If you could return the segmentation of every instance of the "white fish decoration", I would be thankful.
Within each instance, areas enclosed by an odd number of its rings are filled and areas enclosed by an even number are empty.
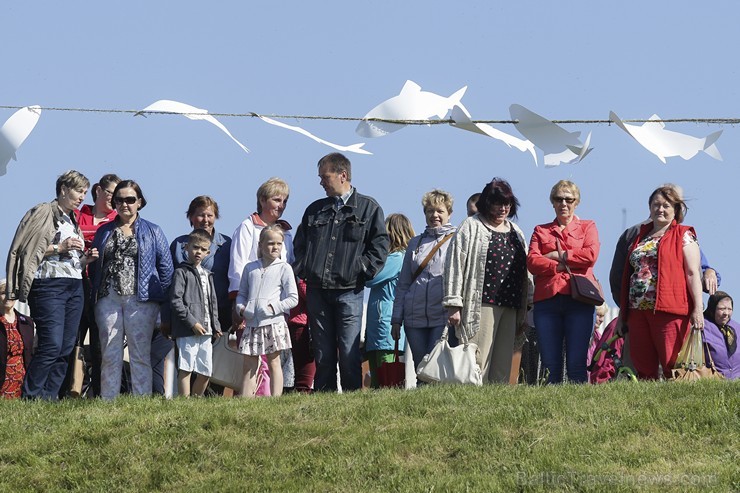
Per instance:
[[[365,120],[371,118],[378,118],[388,120],[428,120],[434,118],[443,119],[455,105],[459,105],[468,86],[462,88],[447,98],[428,91],[422,91],[420,86],[411,80],[407,80],[399,94],[381,103],[368,112],[356,128],[356,133],[366,138],[381,137],[405,127],[407,125],[402,124]]]
[[[237,140],[223,124],[205,110],[180,102],[169,100],[158,100],[135,114],[135,116],[142,115],[147,112],[160,112],[181,114],[187,118],[193,120],[201,120],[209,122],[218,128],[227,135],[243,150],[248,154],[250,150]]]
[[[3,125],[0,129],[0,176],[4,176],[7,172],[7,166],[11,159],[17,161],[16,152],[34,129],[40,117],[42,111],[39,105],[24,107],[16,111]]]
[[[326,145],[337,150],[361,154],[372,155],[372,153],[361,148],[366,144],[361,143],[345,146],[332,143],[314,135],[300,127],[289,125],[255,113],[251,113],[267,123],[299,133],[308,137],[319,143]]]
[[[557,166],[561,164],[577,163],[584,159],[593,149],[589,147],[591,134],[589,133],[584,144],[579,140],[580,132],[569,132],[558,125],[518,104],[511,104],[510,110],[511,119],[519,121],[515,125],[517,130],[544,153],[544,163],[546,167]]]
[[[715,143],[722,134],[722,130],[712,133],[706,137],[700,138],[665,129],[665,125],[656,114],[652,115],[649,121],[640,126],[624,123],[612,110],[608,118],[649,151],[655,155],[666,165],[666,157],[681,156],[685,161],[693,158],[700,150],[717,160],[722,161],[722,157]]]
[[[471,115],[463,105],[459,104],[454,106],[450,118],[455,122],[450,124],[454,127],[488,136],[494,139],[504,142],[507,146],[516,148],[523,152],[530,151],[536,165],[538,164],[537,155],[534,146],[530,141],[521,139],[499,130],[488,124],[482,123],[473,123]]]

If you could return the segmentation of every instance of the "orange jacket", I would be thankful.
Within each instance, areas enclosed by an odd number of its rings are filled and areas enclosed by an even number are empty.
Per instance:
[[[529,252],[527,259],[527,266],[529,271],[534,277],[535,288],[533,302],[547,299],[559,294],[570,295],[570,277],[568,272],[557,272],[558,261],[544,256],[549,253],[558,250],[558,242],[561,250],[568,252],[567,263],[573,273],[585,275],[595,281],[592,269],[598,256],[600,247],[597,228],[594,222],[590,220],[581,220],[576,216],[562,231],[557,221],[536,226],[530,241]]]

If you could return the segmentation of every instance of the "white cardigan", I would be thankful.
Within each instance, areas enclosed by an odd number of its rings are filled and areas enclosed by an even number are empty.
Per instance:
[[[298,304],[298,293],[294,274],[291,266],[281,259],[277,259],[263,269],[262,260],[251,262],[245,266],[236,300],[237,313],[242,314],[248,327],[258,327],[276,323],[285,322],[285,314]],[[274,312],[268,308],[269,304],[273,307]]]
[[[443,303],[445,307],[458,307],[462,309],[460,326],[455,329],[460,340],[472,338],[479,330],[486,257],[492,234],[491,230],[484,225],[477,213],[473,216],[466,218],[458,228],[447,251],[444,276],[444,294]],[[525,322],[527,307],[531,300],[533,286],[530,273],[525,268],[523,284],[525,291],[521,305],[517,310],[517,328]],[[514,222],[506,221],[516,233],[526,253],[528,253],[528,245],[520,228]],[[464,330],[464,337],[460,336]]]

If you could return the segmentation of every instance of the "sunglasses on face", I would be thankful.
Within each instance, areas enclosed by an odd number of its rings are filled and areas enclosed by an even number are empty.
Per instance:
[[[554,197],[553,200],[554,203],[559,203],[564,202],[568,204],[572,204],[574,203],[576,199],[572,197]]]
[[[136,203],[138,199],[139,198],[131,196],[123,197],[118,197],[118,196],[113,198],[113,202],[118,205],[125,203],[129,205],[132,205]]]

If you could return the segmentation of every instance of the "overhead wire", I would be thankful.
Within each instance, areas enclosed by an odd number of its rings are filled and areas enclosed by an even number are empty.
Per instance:
[[[260,114],[254,112],[238,113],[222,113],[208,112],[209,115],[216,117],[252,118],[267,117],[275,119],[357,121],[381,122],[408,125],[429,125],[450,124],[457,123],[452,119],[419,120],[372,118],[339,116],[321,115],[294,115]],[[203,113],[195,113],[156,111],[147,111],[126,109],[96,108],[48,107],[39,107],[44,111],[74,112],[85,113],[103,113],[140,115],[145,116],[149,114],[176,115],[186,116],[191,115],[203,115]],[[662,118],[657,120],[651,119],[625,119],[620,121],[627,123],[645,123],[651,121],[657,121],[665,123],[693,123],[700,124],[733,125],[740,124],[740,118]],[[557,124],[610,124],[615,123],[608,119],[555,119],[550,121]],[[518,120],[487,120],[472,120],[473,123],[496,124],[517,124]],[[21,109],[26,106],[0,105],[0,109]]]

